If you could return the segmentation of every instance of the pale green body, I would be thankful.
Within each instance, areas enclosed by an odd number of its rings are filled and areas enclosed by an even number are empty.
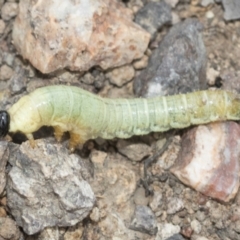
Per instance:
[[[112,99],[102,98],[80,88],[68,86],[59,85],[40,88],[22,98],[9,109],[10,119],[10,132],[15,132],[19,131],[26,134],[34,132],[44,125],[49,126],[59,126],[65,131],[73,132],[78,134],[85,140],[92,139],[98,137],[109,139],[116,137],[123,138],[127,138],[133,135],[142,135],[151,132],[161,132],[173,128],[184,128],[194,124],[202,124],[214,121],[230,119],[235,120],[240,120],[240,102],[233,93],[222,91],[201,91],[187,94],[164,97],[160,97],[149,99],[140,98],[134,99]]]

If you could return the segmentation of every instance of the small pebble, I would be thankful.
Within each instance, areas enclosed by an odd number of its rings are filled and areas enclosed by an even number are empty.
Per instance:
[[[107,153],[100,151],[94,150],[91,152],[90,159],[94,164],[95,165],[100,165],[102,166],[107,156]]]
[[[7,215],[5,208],[1,207],[0,208],[0,217],[6,217]]]
[[[194,220],[191,222],[191,226],[194,232],[198,234],[201,232],[202,227],[199,221],[198,220]]]
[[[206,12],[206,16],[209,20],[210,19],[214,18],[215,15],[214,14],[212,11],[208,11]]]
[[[106,75],[109,79],[110,82],[115,85],[119,87],[123,86],[123,85],[132,80],[135,74],[134,68],[131,66],[129,65],[121,67],[117,68],[116,68],[106,74]]]
[[[153,197],[149,205],[150,205],[150,206],[153,212],[154,210],[154,212],[158,211],[163,203],[163,199],[162,199],[163,197],[160,189],[158,190],[155,189]]]
[[[144,55],[140,60],[136,60],[133,64],[134,68],[137,70],[142,69],[146,67],[147,67],[148,63],[148,61],[149,57],[146,55]]]
[[[4,81],[5,80],[9,80],[12,76],[14,72],[13,71],[11,67],[10,69],[10,67],[6,65],[2,65],[0,68],[0,80]]]
[[[189,238],[190,238],[193,233],[193,229],[189,226],[185,226],[187,227],[183,227],[181,231],[181,234],[186,237]]]
[[[3,6],[1,10],[1,16],[3,20],[8,21],[12,18],[16,16],[18,12],[18,4],[14,2],[6,2]]]
[[[165,0],[165,2],[171,6],[172,8],[176,8],[175,7],[179,1],[180,0]]]
[[[100,218],[100,216],[99,209],[96,207],[94,207],[90,215],[91,220],[95,222],[98,222]]]
[[[180,231],[180,226],[171,224],[172,223],[159,223],[158,226],[158,231],[157,235],[155,239],[157,240],[161,240],[166,239],[174,235],[174,234],[178,234]]]
[[[134,201],[136,205],[142,205],[147,206],[149,202],[149,198],[145,196],[145,189],[141,187],[139,189],[138,187],[134,194]]]
[[[202,0],[201,3],[202,6],[205,7],[206,7],[211,4],[214,4],[214,0]]]
[[[134,229],[141,232],[147,233],[151,235],[155,235],[157,231],[157,222],[154,214],[150,208],[146,206],[137,205],[136,207],[132,222],[130,228]]]
[[[130,160],[135,161],[140,161],[145,157],[150,155],[151,153],[151,147],[143,143],[132,143],[128,141],[124,140],[119,140],[117,144],[118,151],[122,154],[130,159]]]
[[[167,213],[170,214],[174,214],[179,211],[183,209],[184,208],[184,204],[182,200],[182,199],[174,197],[175,198],[170,199],[169,203],[168,201],[167,209]]]

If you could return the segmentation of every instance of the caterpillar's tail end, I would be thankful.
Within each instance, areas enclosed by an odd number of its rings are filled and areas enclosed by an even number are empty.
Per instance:
[[[0,137],[4,137],[8,134],[10,125],[10,116],[8,112],[6,111],[0,111]]]

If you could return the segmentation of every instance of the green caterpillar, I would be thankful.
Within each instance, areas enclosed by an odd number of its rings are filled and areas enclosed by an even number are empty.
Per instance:
[[[212,91],[212,90],[201,91],[185,94],[164,97],[128,99],[110,99],[97,96],[78,87],[59,85],[40,88],[23,97],[7,111],[0,111],[0,135],[4,136],[9,132],[20,132],[24,133],[34,146],[34,141],[32,133],[36,131],[42,126],[53,126],[56,138],[59,142],[64,132],[69,131],[70,135],[69,147],[73,151],[78,144],[82,144],[89,139],[93,139],[99,137],[110,139],[115,137],[122,138],[127,138],[133,135],[142,135],[151,132],[162,132],[172,128],[184,128],[192,125],[224,120],[240,120],[240,100],[236,94],[221,90]]]

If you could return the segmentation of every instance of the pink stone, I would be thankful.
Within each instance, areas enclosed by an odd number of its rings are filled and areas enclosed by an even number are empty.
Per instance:
[[[240,145],[240,127],[237,123],[228,121],[229,122],[213,123],[196,127],[188,131],[183,137],[179,154],[175,164],[174,165],[171,170],[183,183],[208,196],[221,201],[227,202],[234,198],[239,188],[239,167]]]
[[[13,33],[13,41],[19,53],[26,59],[30,61],[32,65],[43,73],[49,73],[60,69],[67,68],[77,71],[85,71],[92,67],[97,65],[104,69],[112,68],[130,63],[134,59],[141,58],[147,48],[150,38],[150,34],[132,21],[133,16],[131,11],[115,0],[78,0],[74,1],[68,0],[63,0],[59,1],[55,0],[50,1],[46,0],[21,0],[19,6],[19,14],[14,24]]]

